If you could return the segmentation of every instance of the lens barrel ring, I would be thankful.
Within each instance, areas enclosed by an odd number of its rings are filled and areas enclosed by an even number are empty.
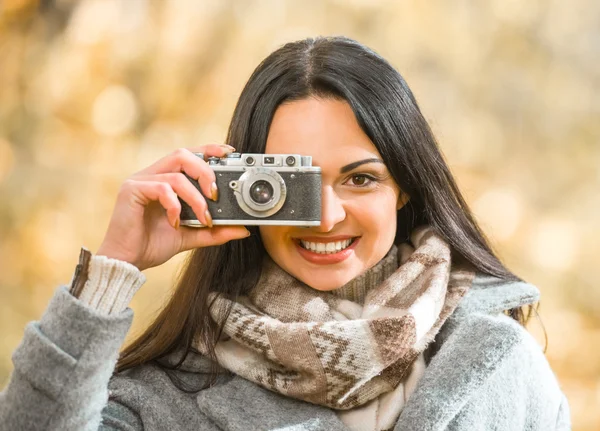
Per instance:
[[[285,202],[287,194],[287,188],[284,180],[275,170],[262,168],[252,168],[245,171],[240,177],[233,188],[236,199],[241,209],[250,216],[261,218],[269,217],[277,213],[281,208]],[[272,195],[271,199],[264,203],[257,202],[252,198],[253,186],[257,183],[263,182],[268,183],[272,190]]]

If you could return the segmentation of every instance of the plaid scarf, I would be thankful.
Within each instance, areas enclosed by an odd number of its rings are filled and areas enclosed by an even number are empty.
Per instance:
[[[412,233],[410,242],[393,247],[377,265],[338,290],[324,293],[311,288],[294,278],[268,258],[258,284],[251,292],[235,301],[213,294],[212,318],[220,322],[226,309],[232,307],[225,323],[224,334],[216,345],[216,354],[220,365],[238,375],[277,393],[341,411],[364,407],[370,402],[395,391],[409,379],[413,365],[433,339],[444,322],[453,311],[470,286],[474,275],[473,271],[452,266],[450,246],[429,227],[420,227]],[[405,400],[395,396],[394,416],[395,421]],[[206,354],[201,343],[197,342],[195,348]],[[386,429],[390,423],[374,428]]]

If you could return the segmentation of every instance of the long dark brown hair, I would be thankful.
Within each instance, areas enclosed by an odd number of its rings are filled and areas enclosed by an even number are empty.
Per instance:
[[[345,100],[351,107],[362,129],[375,145],[400,189],[410,196],[409,203],[398,211],[396,243],[408,240],[410,231],[418,225],[428,224],[449,242],[456,258],[468,261],[480,272],[508,280],[520,280],[500,262],[472,215],[439,149],[433,134],[408,86],[400,74],[384,59],[370,49],[353,40],[341,37],[307,39],[285,45],[268,56],[254,71],[242,92],[232,118],[226,141],[240,152],[264,153],[271,121],[278,106],[285,102],[313,97]],[[117,367],[118,371],[151,361],[157,361],[175,351],[188,352],[197,336],[208,346],[211,359],[215,359],[214,346],[222,328],[210,318],[207,298],[211,290],[235,297],[252,289],[259,279],[262,259],[266,252],[257,229],[253,227],[251,237],[217,246],[195,249],[188,257],[171,299],[146,331],[123,351]],[[522,308],[506,310],[515,319],[524,324],[531,311],[525,316]]]

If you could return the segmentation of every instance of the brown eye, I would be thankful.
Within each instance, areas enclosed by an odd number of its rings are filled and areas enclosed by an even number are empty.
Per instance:
[[[352,183],[357,186],[362,186],[366,183],[368,179],[365,176],[361,175],[355,175],[353,176],[352,177]]]
[[[378,182],[377,178],[371,176],[366,174],[356,174],[349,176],[345,183],[350,186],[361,188],[367,188],[374,185]]]

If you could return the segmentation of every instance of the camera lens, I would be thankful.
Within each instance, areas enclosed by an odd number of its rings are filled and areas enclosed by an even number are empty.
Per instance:
[[[253,157],[249,156],[245,159],[247,165],[254,165],[255,161],[255,159]]]
[[[277,213],[283,206],[286,200],[287,188],[284,180],[275,169],[260,167],[258,168],[247,168],[237,181],[237,186],[234,194],[240,209],[253,218],[260,218],[261,219],[270,217]]]
[[[259,204],[265,204],[269,202],[273,197],[273,188],[271,184],[267,181],[263,180],[259,180],[252,184],[249,191],[250,196],[253,201]]]

